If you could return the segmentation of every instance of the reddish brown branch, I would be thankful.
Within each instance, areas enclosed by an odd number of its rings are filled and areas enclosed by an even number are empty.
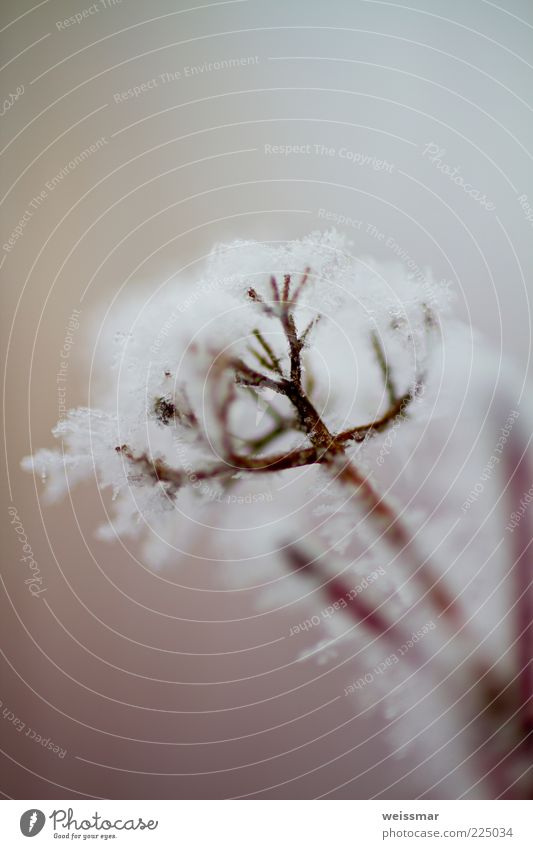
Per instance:
[[[290,568],[299,573],[310,573],[323,582],[321,586],[331,604],[336,604],[340,601],[344,601],[343,608],[359,624],[363,625],[377,638],[384,638],[388,640],[392,649],[397,649],[409,636],[395,619],[391,619],[381,610],[368,603],[363,595],[351,593],[340,577],[327,577],[316,562],[309,559],[299,547],[294,545],[288,545],[285,550],[286,557]],[[415,645],[411,657],[415,660],[419,655],[418,646]]]
[[[309,277],[308,268],[292,296],[290,291],[291,279],[290,274],[284,277],[281,301],[277,284],[274,278],[270,280],[276,309],[266,303],[253,287],[248,290],[248,296],[266,314],[279,320],[287,341],[290,363],[290,377],[284,377],[277,356],[258,330],[255,335],[273,368],[279,368],[280,378],[276,379],[255,370],[239,359],[222,360],[215,379],[220,380],[224,369],[233,368],[237,384],[258,389],[268,388],[286,397],[295,410],[299,430],[306,434],[311,446],[284,454],[264,457],[243,456],[234,448],[228,425],[230,407],[235,395],[230,389],[218,411],[225,438],[223,446],[226,455],[224,461],[209,468],[193,472],[198,480],[208,477],[226,477],[237,471],[256,472],[273,472],[315,463],[329,464],[333,473],[359,495],[368,510],[368,514],[381,524],[385,537],[396,549],[410,551],[419,567],[415,574],[439,611],[444,614],[457,625],[462,622],[456,601],[446,593],[442,581],[434,579],[425,562],[414,550],[410,535],[388,504],[379,497],[368,480],[351,464],[345,455],[346,445],[351,441],[361,441],[373,433],[379,432],[403,415],[420,388],[420,384],[393,402],[386,413],[372,422],[335,434],[330,431],[302,386],[301,352],[312,323],[299,338],[293,312],[294,306]],[[136,458],[129,453],[129,460],[140,464],[158,480],[169,484],[176,489],[184,483],[184,472],[172,469],[159,460],[150,461],[146,455]],[[375,347],[392,401],[395,392],[379,341]]]
[[[269,359],[266,363],[266,367],[276,371],[281,377],[283,374],[279,358],[277,357],[272,348],[263,335],[258,329],[254,329],[253,333],[258,342]]]
[[[235,359],[230,361],[229,365],[233,366],[235,373],[235,378],[237,383],[244,386],[263,388],[268,388],[281,394],[286,394],[283,384],[266,375],[256,371],[243,362],[242,360]]]
[[[369,424],[362,425],[343,431],[337,435],[336,441],[343,444],[351,441],[362,442],[369,434],[381,432],[394,422],[394,420],[403,418],[406,410],[416,395],[416,389],[406,393],[396,400],[394,404],[390,406],[386,413]]]
[[[298,468],[307,465],[320,462],[317,451],[314,447],[306,448],[270,456],[265,458],[241,455],[231,452],[231,459],[205,468],[200,468],[190,471],[173,468],[159,458],[153,458],[144,453],[134,454],[127,445],[117,446],[116,450],[129,460],[140,472],[147,475],[156,481],[169,484],[173,493],[192,480],[201,480],[230,477],[239,471],[246,471],[252,473],[262,472],[266,473]]]
[[[287,274],[284,277],[283,285],[282,300],[283,304],[287,302],[289,298],[289,292],[290,288],[291,276]]]

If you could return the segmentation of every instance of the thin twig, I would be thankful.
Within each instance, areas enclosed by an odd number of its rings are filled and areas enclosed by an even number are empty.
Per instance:
[[[287,303],[289,299],[289,296],[291,277],[288,273],[284,277],[283,287],[282,300],[283,303]]]
[[[371,334],[372,343],[378,364],[382,373],[389,400],[391,406],[395,404],[397,399],[397,395],[390,369],[384,350],[378,335],[374,330]]]
[[[341,432],[335,438],[337,442],[344,443],[352,441],[361,442],[370,435],[380,432],[388,427],[396,420],[403,420],[406,410],[413,400],[416,395],[416,389],[406,393],[399,398],[395,402],[384,415],[367,424],[357,426]]]

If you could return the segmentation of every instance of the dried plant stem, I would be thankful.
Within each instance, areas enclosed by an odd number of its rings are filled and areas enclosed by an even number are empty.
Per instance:
[[[403,555],[410,555],[410,562],[419,565],[413,575],[428,595],[428,599],[439,614],[445,616],[455,628],[463,627],[464,616],[456,599],[448,593],[442,581],[433,576],[428,566],[427,560],[417,551],[411,535],[390,505],[375,490],[369,480],[362,475],[353,464],[347,463],[339,467],[336,473],[340,479],[354,489],[367,511],[366,515],[375,521],[382,530],[385,538],[393,548]]]

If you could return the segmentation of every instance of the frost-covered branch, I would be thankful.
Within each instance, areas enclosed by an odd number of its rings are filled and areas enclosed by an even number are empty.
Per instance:
[[[533,673],[529,652],[532,608],[525,530],[516,535],[516,566],[519,673],[511,680],[481,652],[467,616],[438,565],[430,561],[392,500],[383,497],[375,479],[368,472],[368,457],[387,431],[390,441],[408,421],[424,417],[438,381],[438,366],[447,311],[446,295],[429,279],[410,278],[400,267],[386,267],[351,257],[346,241],[334,233],[314,234],[300,241],[281,244],[239,242],[217,248],[211,256],[204,279],[192,286],[187,298],[180,289],[146,307],[141,322],[134,313],[113,345],[114,379],[100,409],[75,409],[54,429],[62,450],[42,450],[23,464],[45,477],[50,497],[58,497],[72,484],[96,474],[99,487],[113,489],[114,513],[109,534],[140,532],[142,515],[160,532],[179,520],[181,504],[203,503],[245,480],[284,475],[307,467],[309,477],[339,498],[333,510],[348,516],[348,536],[361,516],[364,531],[371,527],[375,539],[388,545],[392,563],[415,591],[415,600],[404,616],[388,603],[350,593],[341,574],[330,575],[292,539],[279,540],[291,572],[319,578],[322,591],[333,605],[342,596],[347,614],[376,640],[388,641],[391,650],[410,633],[407,623],[423,610],[442,625],[445,651],[429,642],[410,651],[409,663],[416,669],[438,656],[437,672],[458,703],[469,690],[469,725],[488,734],[472,755],[480,775],[491,775],[498,795],[506,792],[507,778],[498,761],[516,749],[521,757],[531,754]],[[523,796],[531,785],[521,781],[515,793]]]
[[[281,355],[277,354],[258,328],[251,329],[258,348],[248,344],[247,349],[263,369],[276,375],[266,374],[237,357],[215,358],[217,376],[221,379],[225,370],[237,386],[250,388],[258,392],[266,389],[285,397],[294,410],[294,418],[277,416],[277,426],[262,438],[247,443],[254,453],[276,438],[292,430],[305,434],[311,446],[285,453],[261,457],[238,453],[228,432],[231,407],[237,399],[230,381],[223,402],[218,404],[218,420],[222,431],[225,451],[224,462],[205,468],[200,467],[191,472],[195,479],[227,478],[236,471],[251,473],[275,472],[317,463],[327,464],[344,452],[348,442],[359,442],[384,430],[394,422],[405,417],[408,406],[420,391],[423,384],[419,381],[398,399],[391,391],[390,369],[384,365],[384,352],[374,331],[371,335],[372,342],[388,393],[390,405],[387,411],[373,421],[335,433],[328,428],[302,385],[302,353],[321,316],[314,317],[299,335],[294,312],[300,295],[309,279],[311,270],[307,268],[297,286],[291,291],[291,274],[284,275],[281,293],[275,276],[269,277],[273,300],[268,300],[253,287],[248,288],[247,297],[265,316],[279,321],[286,340],[290,373],[284,374]],[[190,479],[191,473],[184,473],[155,458],[132,452],[126,444],[115,449],[133,465],[150,475],[156,481],[169,484],[168,491],[175,495]],[[176,418],[199,431],[198,417],[191,408],[182,411],[168,398],[157,398],[153,407],[161,424],[170,426]]]

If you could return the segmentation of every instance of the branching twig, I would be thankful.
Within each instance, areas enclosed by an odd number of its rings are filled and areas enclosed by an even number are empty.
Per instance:
[[[217,408],[223,435],[224,463],[193,472],[198,480],[208,477],[226,477],[235,471],[258,472],[272,472],[316,463],[329,465],[334,475],[359,494],[370,515],[382,525],[384,534],[394,547],[414,552],[410,535],[388,504],[375,492],[368,479],[358,471],[345,454],[349,442],[358,442],[386,428],[403,415],[420,388],[420,383],[397,399],[383,350],[377,337],[373,336],[374,348],[382,369],[391,401],[389,409],[384,415],[365,425],[361,425],[335,434],[330,431],[302,386],[301,351],[315,319],[299,337],[294,316],[294,307],[309,278],[309,268],[291,295],[291,276],[285,274],[281,298],[275,278],[270,279],[274,301],[269,305],[254,288],[248,288],[248,296],[269,317],[279,320],[287,342],[291,375],[284,376],[279,359],[258,329],[253,333],[269,360],[254,353],[264,360],[269,370],[276,370],[278,380],[252,368],[237,357],[219,361],[215,376],[218,387],[225,369],[233,369],[236,384],[257,390],[270,389],[287,398],[295,412],[297,429],[306,435],[311,446],[278,455],[255,457],[253,452],[270,442],[282,429],[276,430],[254,444],[249,455],[242,455],[235,449],[228,425],[229,412],[236,395],[230,388]],[[423,558],[416,553],[413,561],[419,565],[414,575],[433,600],[438,610],[456,625],[461,621],[455,599],[447,594],[441,581],[436,582]],[[140,464],[146,472],[177,490],[183,484],[183,472],[171,469],[159,459],[151,461],[144,454],[139,457],[124,452],[132,463]]]

